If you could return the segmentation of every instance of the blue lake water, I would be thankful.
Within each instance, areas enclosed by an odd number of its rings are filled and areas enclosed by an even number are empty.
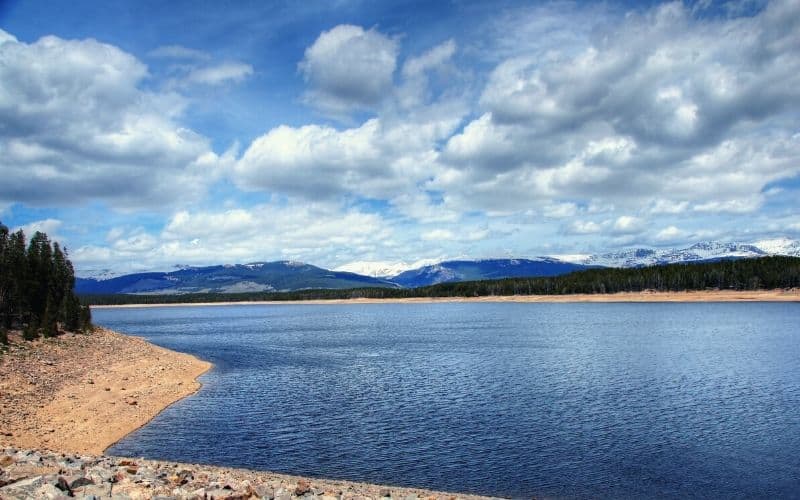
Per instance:
[[[573,304],[453,303],[443,304],[279,305],[94,310],[95,323],[212,361],[216,367],[200,379],[204,385],[197,395],[180,401],[109,450],[114,454],[252,468],[296,474],[515,497],[734,498],[800,497],[800,304],[741,303],[681,304]]]

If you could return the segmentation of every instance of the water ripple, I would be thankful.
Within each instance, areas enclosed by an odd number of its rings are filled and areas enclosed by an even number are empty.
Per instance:
[[[110,450],[118,454],[239,466],[299,474],[519,497],[596,498],[793,498],[800,493],[800,330],[797,320],[800,304],[389,304],[333,306],[255,306],[96,310],[97,323],[146,338],[166,347],[196,354],[215,363],[199,394],[176,404]]]

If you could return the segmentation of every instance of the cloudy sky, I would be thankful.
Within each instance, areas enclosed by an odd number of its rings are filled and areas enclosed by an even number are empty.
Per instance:
[[[497,257],[587,253],[635,246],[676,246],[702,240],[743,241],[800,235],[800,0],[666,3],[403,1],[215,2],[13,0],[0,2],[0,221],[15,229],[42,230],[66,244],[79,271],[108,268],[119,270],[166,269],[176,264],[208,264],[295,259],[331,268],[354,261],[406,261],[452,257]]]

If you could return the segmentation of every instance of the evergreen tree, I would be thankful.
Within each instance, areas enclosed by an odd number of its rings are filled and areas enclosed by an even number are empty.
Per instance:
[[[10,307],[11,279],[8,260],[9,256],[9,229],[0,222],[0,342],[5,338],[5,330],[10,327],[11,314]]]
[[[88,308],[81,305],[73,290],[75,281],[74,270],[66,252],[57,242],[51,243],[47,235],[37,231],[26,246],[26,238],[21,230],[11,234],[6,226],[0,224],[0,342],[6,341],[6,330],[13,327],[23,327],[23,337],[30,340],[38,337],[40,332],[46,337],[56,336],[62,327],[72,331],[86,331],[91,329],[91,314]]]

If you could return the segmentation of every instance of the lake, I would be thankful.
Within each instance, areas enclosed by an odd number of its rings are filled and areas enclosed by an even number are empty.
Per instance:
[[[738,498],[799,497],[800,486],[800,303],[655,303],[633,304],[418,303],[414,304],[270,305],[109,309],[93,310],[95,323],[212,361],[216,367],[200,379],[205,386],[194,396],[181,400],[109,450],[113,454],[251,468],[294,474],[513,497]]]

